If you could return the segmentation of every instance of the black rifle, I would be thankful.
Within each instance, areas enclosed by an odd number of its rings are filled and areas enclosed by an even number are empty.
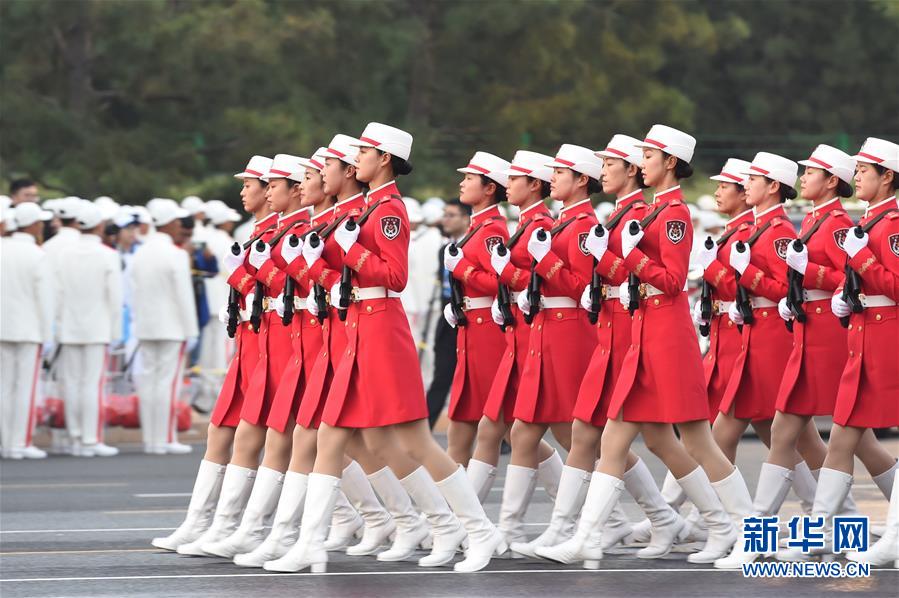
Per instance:
[[[602,299],[602,280],[600,275],[596,270],[599,261],[594,257],[592,274],[589,288],[590,302],[590,308],[588,312],[588,319],[591,324],[596,324],[601,307]],[[605,228],[598,224],[593,227],[592,234],[597,237],[601,237],[605,235]]]
[[[748,290],[744,287],[740,285],[740,273],[735,271],[736,289],[736,305],[739,312],[743,318],[745,325],[752,325],[754,322],[754,317],[752,309],[751,301]],[[739,253],[743,253],[747,251],[747,245],[742,241],[737,241],[734,246],[733,250]],[[742,331],[742,325],[739,325],[740,330]]]
[[[499,283],[498,288],[498,296],[497,300],[502,316],[503,323],[500,326],[503,331],[512,324],[513,318],[510,306],[511,298],[509,290],[506,285]],[[497,254],[502,257],[508,254],[508,250],[504,243],[500,243],[497,247]]]
[[[464,299],[461,287],[458,281],[450,275],[450,281],[451,297],[450,301],[451,309],[457,321],[457,326],[467,326],[467,319],[464,308]],[[459,249],[455,243],[451,243],[447,249],[448,253],[453,256],[459,255]]]
[[[852,313],[861,313],[864,307],[859,296],[861,292],[862,281],[860,276],[846,261],[845,272],[846,279],[844,283],[841,299],[848,305]],[[858,238],[862,238],[866,232],[860,225],[853,228],[852,233]],[[841,325],[845,328],[849,327],[850,316],[845,316],[840,318]]]
[[[253,330],[258,333],[261,328],[261,320],[263,308],[263,303],[265,288],[262,283],[257,281],[254,290],[254,298],[251,309],[250,324]],[[256,251],[264,251],[266,246],[265,241],[259,240],[256,244]]]
[[[527,297],[530,308],[529,313],[524,314],[524,319],[529,325],[540,310],[541,294],[541,280],[539,275],[536,271],[537,263],[535,259],[532,263],[531,274],[527,290]],[[538,229],[537,234],[537,239],[542,242],[546,240],[547,237],[545,229]]]
[[[287,275],[282,297],[284,306],[283,310],[282,321],[283,325],[287,326],[291,324],[294,314],[295,280],[291,277]],[[295,235],[289,235],[287,242],[291,247],[297,247],[299,244],[299,238]]]
[[[707,337],[710,335],[712,311],[713,304],[712,299],[712,289],[710,284],[704,278],[701,285],[700,306],[700,311],[701,319],[706,322],[699,325],[699,331],[702,336]],[[704,243],[705,249],[710,250],[715,246],[714,242],[709,235]]]
[[[640,281],[637,275],[633,273],[630,273],[628,279],[628,304],[627,308],[631,315],[639,308],[640,292]],[[639,233],[641,229],[640,224],[634,221],[629,224],[629,232],[631,235],[635,235]]]
[[[790,268],[788,270],[788,290],[786,300],[787,305],[790,309],[795,319],[801,323],[806,321],[806,314],[802,305],[804,302],[804,293],[803,288],[804,274]],[[804,245],[801,239],[795,239],[792,244],[794,252],[802,252]],[[784,321],[788,331],[793,331],[793,319]]]
[[[352,291],[352,271],[348,266],[344,266],[341,273],[341,279],[339,285],[338,316],[340,321],[345,321],[347,317]],[[354,231],[357,225],[355,219],[351,217],[347,219],[346,228],[349,231]]]
[[[323,286],[314,283],[313,288],[313,296],[317,309],[318,313],[317,317],[320,323],[323,323],[327,316],[327,311],[328,307],[327,302],[327,293]],[[312,248],[316,248],[321,242],[321,238],[316,231],[313,231],[309,234],[307,242]]]
[[[232,286],[229,290],[229,297],[227,307],[227,311],[228,319],[226,328],[227,334],[229,338],[234,338],[239,324],[240,314],[240,292]],[[235,242],[230,248],[231,252],[234,256],[239,256],[241,252],[241,248],[239,243]]]

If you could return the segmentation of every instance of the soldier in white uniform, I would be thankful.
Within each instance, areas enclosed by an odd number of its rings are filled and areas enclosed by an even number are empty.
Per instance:
[[[181,454],[190,452],[191,448],[176,441],[174,414],[185,357],[189,345],[196,342],[198,334],[197,315],[192,287],[189,255],[175,244],[184,241],[185,229],[181,220],[189,215],[172,200],[156,199],[149,208],[156,232],[148,236],[134,256],[130,273],[133,291],[134,329],[142,360],[141,371],[137,377],[141,424],[144,440],[144,451],[150,454]]]
[[[105,380],[108,346],[122,337],[122,279],[120,263],[116,251],[103,245],[100,237],[106,222],[100,208],[92,203],[81,206],[77,220],[82,235],[57,257],[56,338],[61,348],[59,357],[64,375],[61,379],[67,427],[74,455],[84,457],[117,455],[118,450],[103,443]]]
[[[0,271],[3,275],[0,290],[0,385],[0,443],[4,459],[45,458],[47,453],[32,446],[36,396],[43,344],[48,342],[52,336],[53,292],[51,273],[45,253],[37,244],[41,241],[44,223],[52,218],[52,213],[42,210],[34,201],[18,204],[14,211],[13,217],[17,231],[0,242]]]

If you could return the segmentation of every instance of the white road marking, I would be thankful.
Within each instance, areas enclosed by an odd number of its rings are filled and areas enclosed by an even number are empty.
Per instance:
[[[193,495],[189,492],[183,493],[143,493],[133,494],[134,497],[139,498],[157,498],[180,497],[189,497]]]
[[[165,527],[148,527],[144,528],[95,528],[73,529],[45,529],[23,530],[0,530],[0,534],[17,534],[60,533],[85,533],[108,532],[129,532],[152,531],[170,531],[177,528]]]
[[[124,487],[130,485],[127,483],[111,483],[98,482],[96,483],[37,483],[15,484],[4,484],[0,485],[0,489],[4,490],[15,489],[34,489],[57,488],[64,488],[68,489],[73,488],[115,487]]]
[[[123,515],[146,514],[175,513],[184,513],[188,510],[185,508],[181,508],[179,509],[160,509],[138,510],[122,510],[102,511],[102,514],[107,515]]]
[[[105,549],[73,550],[43,551],[0,552],[0,556],[4,557],[44,555],[63,555],[84,554],[107,553],[124,553],[147,552],[159,552],[159,549],[153,548],[143,548],[139,549]]]

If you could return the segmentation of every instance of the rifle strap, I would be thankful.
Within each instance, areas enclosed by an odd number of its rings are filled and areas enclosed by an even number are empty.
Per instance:
[[[645,230],[646,227],[653,222],[668,205],[668,203],[663,203],[649,214],[644,219],[640,221],[640,227]]]
[[[468,232],[460,241],[456,242],[456,247],[461,248],[482,228],[487,225],[495,221],[503,219],[501,216],[494,216],[486,219],[468,231]]]
[[[243,249],[247,249],[251,247],[256,241],[260,240],[263,235],[271,229],[275,227],[277,223],[276,222],[263,229],[257,236],[253,237],[245,243],[243,245]]]
[[[804,244],[807,244],[810,239],[814,234],[827,219],[831,216],[832,212],[827,212],[820,220],[816,221],[812,228],[800,237],[800,241]]]
[[[896,208],[892,208],[884,211],[879,214],[863,226],[862,227],[863,231],[867,233],[882,219],[889,214],[898,210]]]
[[[295,222],[290,225],[286,227],[278,233],[268,242],[271,247],[275,247],[280,240],[288,233],[293,230],[302,225],[309,224],[309,219],[304,219]]]
[[[716,243],[719,247],[724,245],[740,228],[739,226],[735,226],[719,238]]]
[[[749,238],[746,243],[751,248],[755,243],[773,223],[777,219],[775,218],[767,222],[755,231]]]

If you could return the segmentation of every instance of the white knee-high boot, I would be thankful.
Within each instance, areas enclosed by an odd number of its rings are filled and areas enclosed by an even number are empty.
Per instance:
[[[279,558],[284,555],[297,540],[300,521],[302,515],[309,475],[288,471],[285,475],[277,508],[273,519],[271,531],[262,544],[252,551],[245,554],[237,554],[233,560],[236,565],[246,567],[262,567],[265,562]]]
[[[530,468],[509,464],[507,467],[504,487],[498,522],[498,527],[508,544],[528,541],[523,527],[525,514],[536,485],[537,470]]]
[[[379,477],[379,484],[376,489],[395,523],[395,534],[393,543],[388,550],[378,553],[377,560],[384,562],[392,562],[408,560],[423,545],[430,546],[430,530],[426,522],[414,507],[410,496],[392,471],[388,469],[385,475]]]
[[[662,494],[657,487],[648,468],[641,458],[636,463],[632,468],[625,472],[623,480],[628,491],[644,512],[651,524],[651,537],[649,545],[637,552],[637,557],[647,559],[660,558],[669,553],[678,535],[684,524],[683,520],[671,506],[665,501]],[[604,548],[608,546],[604,541]],[[604,529],[604,540],[606,534]]]
[[[455,557],[456,553],[467,537],[465,529],[460,521],[450,508],[448,502],[425,468],[421,466],[400,481],[403,487],[425,516],[430,526],[433,539],[431,553],[417,561],[420,567],[438,567],[449,563]],[[466,477],[463,481],[471,486]]]
[[[885,566],[893,564],[899,568],[899,483],[893,482],[891,489],[891,494],[885,532],[879,540],[865,552],[851,552],[846,555],[847,559],[860,563],[867,563],[874,566]],[[894,466],[894,479],[899,477],[899,473],[895,473]]]
[[[198,538],[211,524],[215,507],[219,497],[226,466],[203,459],[200,464],[191,497],[186,518],[176,530],[167,537],[156,538],[151,542],[154,547],[174,551],[181,545],[192,542]]]
[[[375,554],[381,545],[380,541],[373,543],[372,538],[381,539],[381,532],[387,531],[383,536],[384,543],[395,527],[391,516],[378,499],[371,481],[359,464],[352,460],[343,470],[341,478],[341,488],[343,497],[339,493],[335,505],[341,505],[345,512],[340,517],[345,523],[335,530],[333,517],[332,526],[325,544],[327,551],[345,550],[350,556],[358,556]],[[350,546],[355,534],[362,528],[362,540],[354,545]],[[355,514],[351,518],[346,512],[347,507]],[[342,498],[346,499],[348,503],[342,503]]]
[[[558,493],[564,463],[558,452],[554,450],[552,455],[538,464],[537,471],[537,480],[554,502]]]
[[[495,466],[485,462],[470,458],[466,473],[482,505],[488,496],[494,482],[497,470]]]
[[[696,506],[709,528],[709,534],[707,542],[701,551],[688,556],[688,562],[695,563],[709,563],[728,554],[738,537],[738,533],[722,503],[705,472],[701,467],[696,467],[692,472],[677,480],[683,489],[687,498]]]
[[[782,561],[807,561],[811,556],[829,553],[832,549],[832,519],[840,510],[851,487],[852,481],[852,475],[836,470],[822,467],[820,471],[814,505],[812,511],[812,517],[823,517],[825,522],[824,530],[825,548],[812,548],[806,553],[797,548],[776,552],[775,559]]]
[[[201,536],[191,543],[180,545],[176,551],[180,554],[199,556],[210,556],[201,548],[205,545],[226,538],[236,530],[250,495],[257,472],[251,469],[229,464],[226,468],[222,483],[222,487],[212,524]]]

